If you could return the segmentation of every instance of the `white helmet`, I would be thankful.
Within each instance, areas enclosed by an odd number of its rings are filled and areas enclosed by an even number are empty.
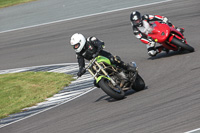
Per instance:
[[[82,50],[86,43],[86,39],[85,38],[82,34],[76,33],[73,35],[72,36],[70,42],[74,49],[76,53],[78,53]]]

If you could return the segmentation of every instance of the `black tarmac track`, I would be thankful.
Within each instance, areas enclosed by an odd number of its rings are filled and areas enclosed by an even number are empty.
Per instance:
[[[200,28],[199,24],[200,20],[200,0],[175,0],[170,2],[154,5],[120,11],[73,20],[54,24],[27,29],[4,33],[0,34],[0,69],[6,69],[30,66],[51,64],[71,62],[76,62],[75,54],[70,45],[69,46],[70,36],[78,31],[86,36],[95,36],[105,42],[106,49],[112,53],[121,57],[126,62],[135,61],[139,68],[139,72],[146,82],[147,89],[137,93],[130,93],[124,100],[116,101],[111,99],[103,92],[99,88],[77,99],[58,107],[29,118],[7,126],[0,129],[0,133],[181,133],[198,128],[200,128],[200,49],[199,45],[200,37]],[[195,52],[191,53],[183,52],[178,52],[162,53],[151,59],[147,54],[146,46],[133,36],[131,26],[129,20],[129,15],[133,10],[138,10],[143,14],[156,14],[163,15],[169,18],[176,26],[185,28],[185,36],[189,44],[195,48]]]

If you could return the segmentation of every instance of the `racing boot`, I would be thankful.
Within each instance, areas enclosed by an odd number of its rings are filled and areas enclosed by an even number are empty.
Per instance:
[[[136,70],[137,69],[129,64],[124,63],[119,56],[114,56],[114,60],[115,64],[121,68],[124,68],[122,69],[130,71],[135,72]]]
[[[136,67],[132,66],[131,65],[127,63],[122,62],[118,65],[120,65],[120,67],[124,69],[129,71],[134,72],[136,71]]]
[[[150,44],[149,46],[147,43],[146,48],[147,46],[147,51],[149,56],[153,57],[157,55],[157,53],[159,53],[157,48],[155,47],[156,45],[157,44],[153,41],[149,42]]]
[[[152,57],[156,56],[158,52],[159,53],[158,51],[160,51],[154,47],[150,47],[146,50],[148,51],[148,55]]]

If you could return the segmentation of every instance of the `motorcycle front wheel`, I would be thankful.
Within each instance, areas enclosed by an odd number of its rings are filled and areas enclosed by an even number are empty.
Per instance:
[[[194,48],[187,44],[186,44],[177,38],[176,37],[173,37],[172,41],[171,39],[171,43],[175,45],[184,49],[185,50],[189,51],[190,52],[194,52]]]
[[[114,87],[110,81],[111,80],[105,79],[107,78],[103,78],[99,81],[99,85],[102,90],[108,95],[113,98],[117,100],[120,100],[124,98],[125,96],[125,94],[123,90],[121,89],[123,88],[118,87]]]

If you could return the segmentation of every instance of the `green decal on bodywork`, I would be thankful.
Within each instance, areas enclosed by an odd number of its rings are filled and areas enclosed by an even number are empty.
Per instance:
[[[109,59],[103,56],[100,56],[96,57],[98,63],[103,62],[107,63],[107,64],[111,65],[111,63]]]
[[[98,77],[96,81],[97,84],[102,78],[105,78],[109,80],[111,79],[103,75],[102,75]]]

